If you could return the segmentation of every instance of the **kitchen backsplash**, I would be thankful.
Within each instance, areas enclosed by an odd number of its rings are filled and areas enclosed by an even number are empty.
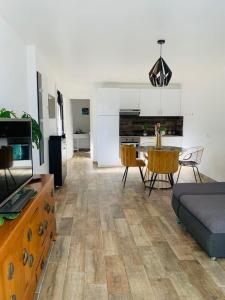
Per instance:
[[[167,135],[178,136],[182,136],[183,134],[183,117],[179,116],[174,117],[172,116],[149,117],[133,116],[120,116],[120,136],[142,136],[144,135],[151,136],[155,135],[155,132],[154,125],[159,122],[161,125],[161,127],[165,128],[165,134]]]

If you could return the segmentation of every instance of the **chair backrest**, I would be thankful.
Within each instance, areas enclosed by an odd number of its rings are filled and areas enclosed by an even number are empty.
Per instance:
[[[2,146],[2,148],[0,148],[0,169],[10,169],[8,168],[12,167],[13,158],[13,154],[12,147],[10,146]]]
[[[173,150],[160,150],[152,149],[148,151],[148,168],[151,172],[159,174],[169,174],[177,172],[178,168],[179,156],[179,151]]]
[[[188,149],[181,155],[180,160],[188,161],[192,161],[198,164],[202,163],[201,162],[202,157],[204,149],[204,148],[200,146],[195,146],[197,147],[192,147]]]
[[[135,145],[128,145],[122,144],[121,147],[121,161],[122,165],[127,166],[131,166],[135,164],[136,160],[136,150],[134,146]]]

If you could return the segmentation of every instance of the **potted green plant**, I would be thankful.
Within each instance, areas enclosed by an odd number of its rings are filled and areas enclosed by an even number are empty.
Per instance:
[[[14,118],[27,119],[31,120],[32,126],[32,141],[35,146],[36,144],[36,148],[39,149],[40,147],[40,142],[42,138],[42,134],[40,128],[40,127],[36,120],[31,117],[31,115],[25,112],[19,117],[18,117],[14,111],[11,111],[4,108],[3,108],[1,109],[0,110],[0,118],[10,118],[10,119]]]
[[[148,123],[144,123],[143,127],[144,131],[143,129],[143,135],[146,136],[147,136],[147,131],[149,127]]]
[[[166,130],[168,130],[164,127],[160,127],[160,131],[161,135],[165,135],[166,134]]]

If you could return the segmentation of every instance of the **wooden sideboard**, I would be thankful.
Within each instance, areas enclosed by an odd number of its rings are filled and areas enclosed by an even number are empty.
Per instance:
[[[30,185],[29,186],[35,189],[38,193],[34,199],[27,205],[19,216],[14,221],[6,221],[4,225],[0,227],[0,300],[32,300],[34,295],[35,290],[42,271],[45,265],[48,254],[54,240],[56,232],[55,212],[54,191],[53,175],[42,175],[40,181]]]

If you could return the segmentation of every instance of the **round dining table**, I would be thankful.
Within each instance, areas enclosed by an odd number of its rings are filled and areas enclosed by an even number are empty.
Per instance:
[[[182,148],[184,147],[170,146],[162,146],[159,148],[158,148],[155,146],[147,145],[149,146],[137,146],[136,149],[137,153],[143,153],[146,157],[145,157],[147,160],[147,155],[148,151],[153,149],[161,151],[178,151],[180,156],[181,155],[188,149]],[[153,188],[156,189],[171,189],[172,187],[170,184],[168,187],[168,180],[162,178],[157,180],[158,184],[159,184],[161,181],[162,185],[161,187],[158,186]],[[146,187],[150,188],[151,182],[148,177],[148,180],[145,180],[145,187]],[[147,168],[146,166],[145,176],[143,177],[146,177],[147,172]],[[162,176],[162,177],[166,176],[165,174],[160,176]],[[146,184],[149,183],[149,185]],[[163,185],[166,184],[166,186]]]

